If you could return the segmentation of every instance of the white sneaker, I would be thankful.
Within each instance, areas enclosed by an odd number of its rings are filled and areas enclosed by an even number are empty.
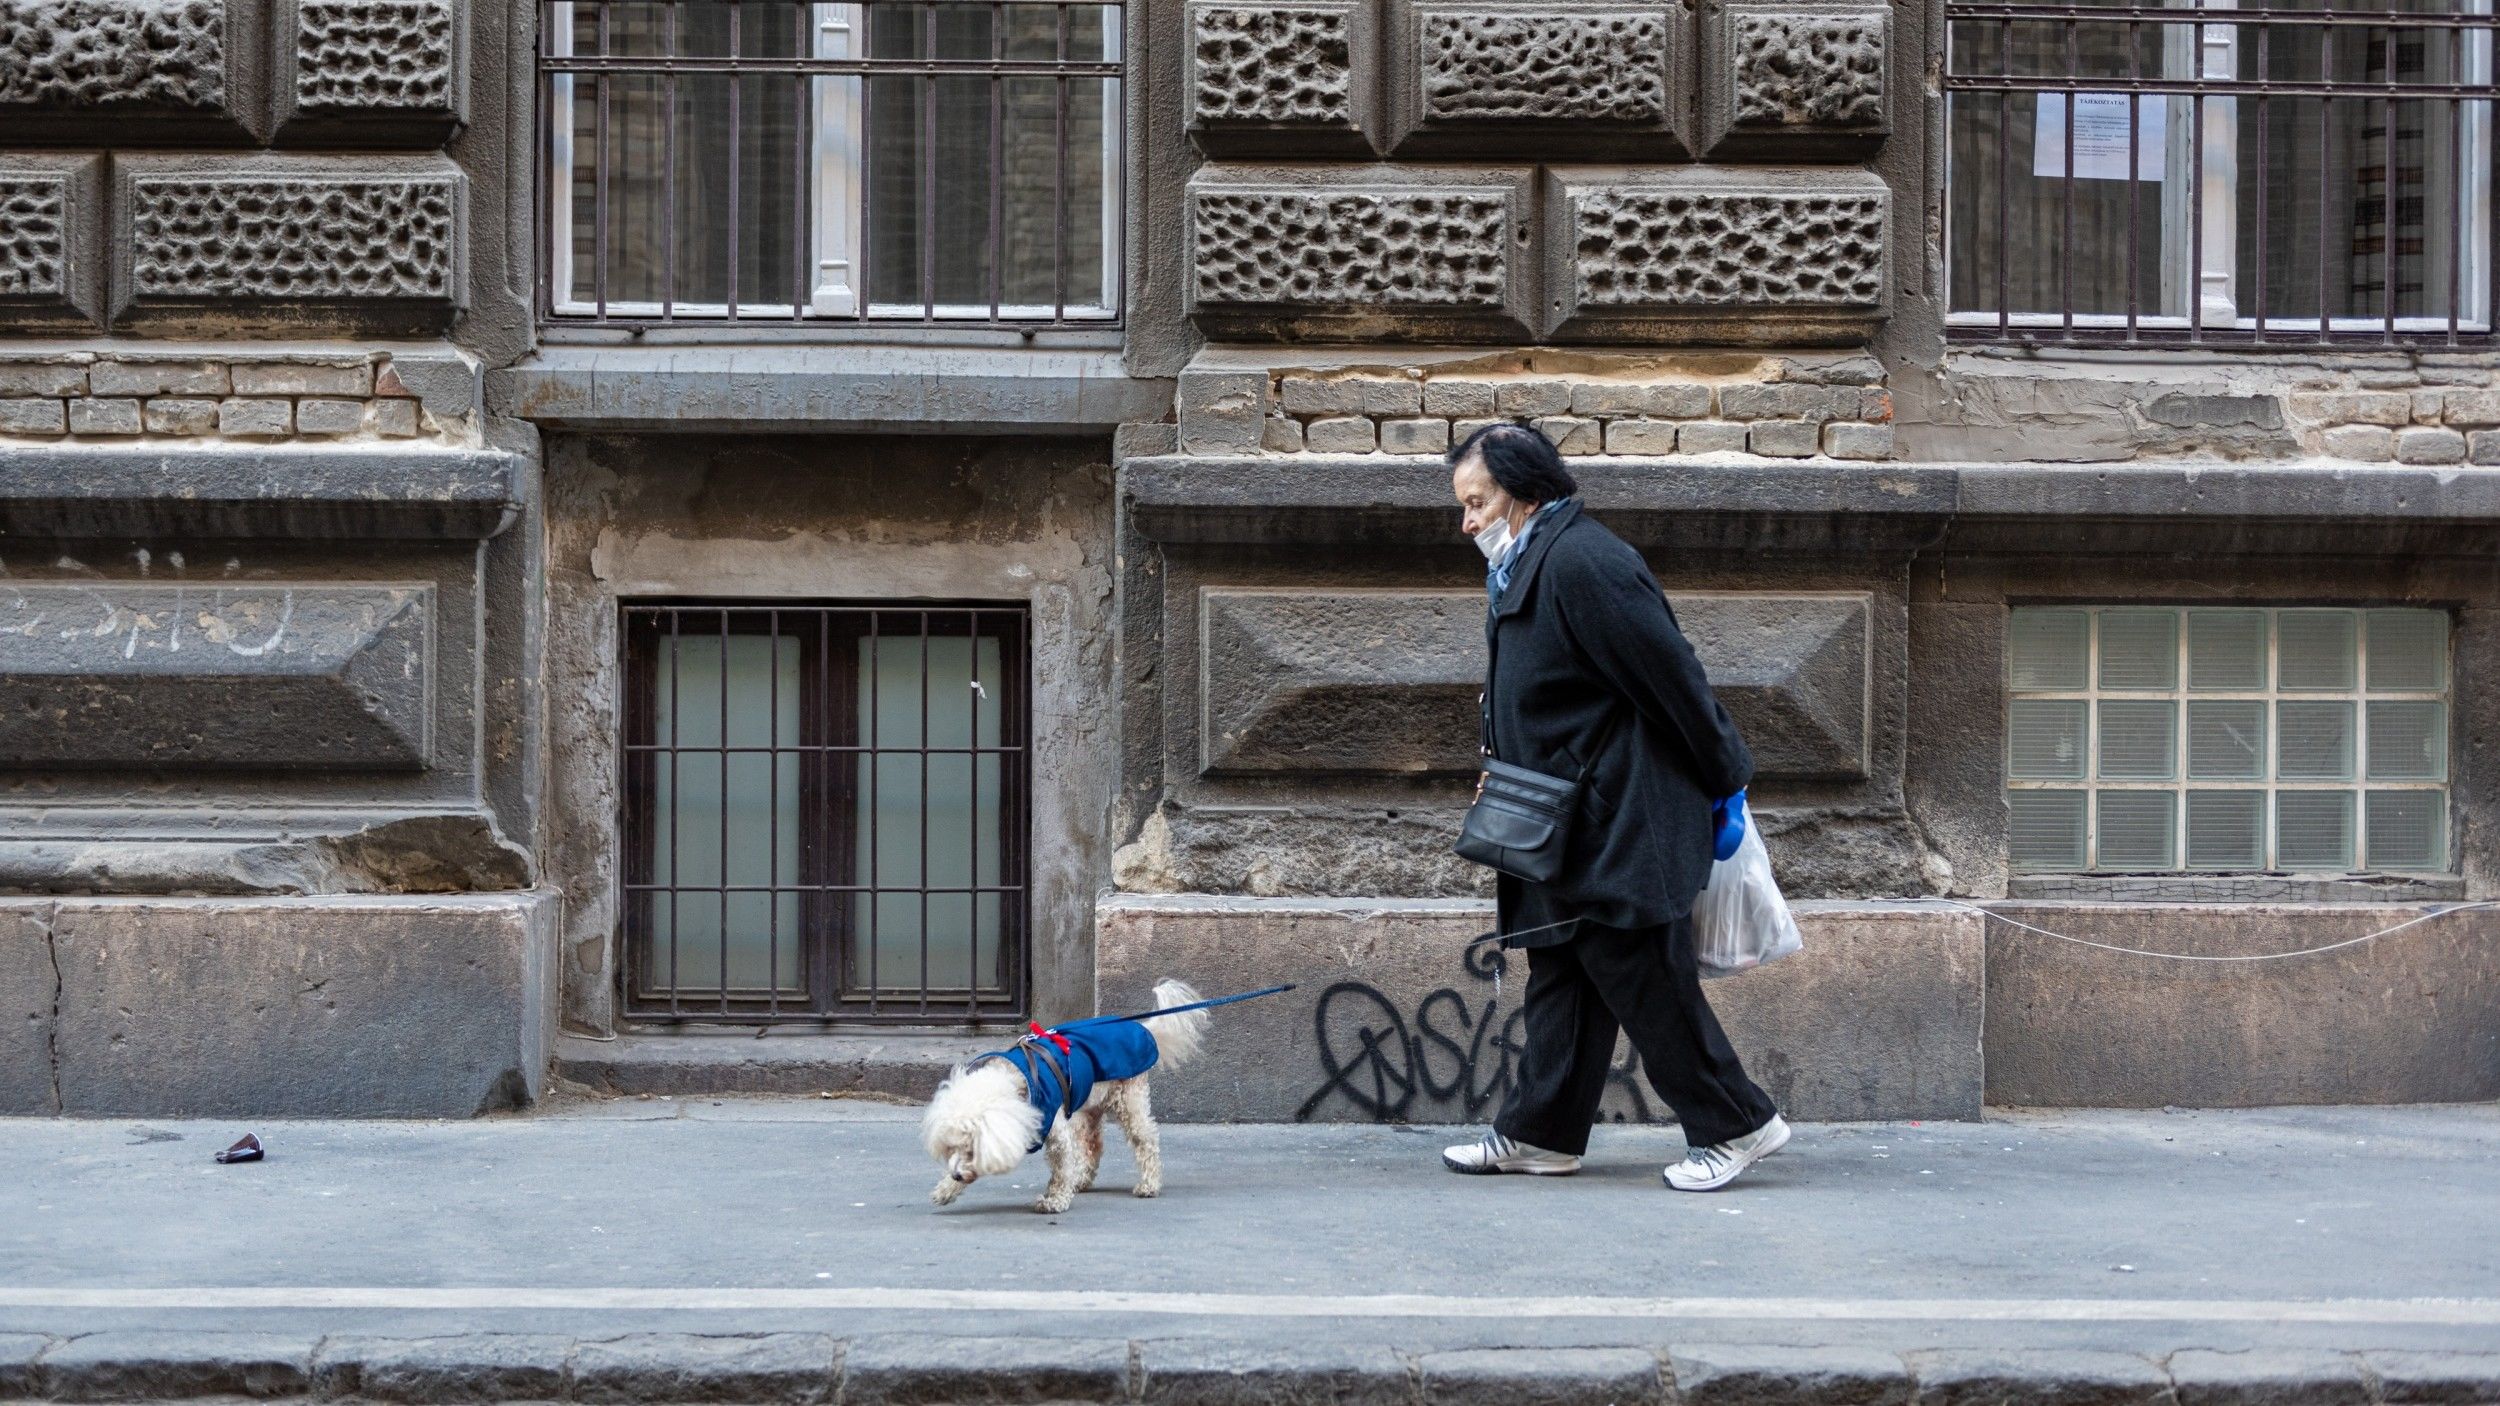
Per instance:
[[[1750,1165],[1779,1151],[1790,1139],[1791,1129],[1776,1113],[1762,1127],[1742,1137],[1706,1147],[1690,1147],[1684,1160],[1664,1169],[1663,1176],[1669,1188],[1687,1191],[1712,1191],[1726,1186]]]
[[[1581,1168],[1580,1156],[1549,1151],[1517,1142],[1497,1132],[1490,1132],[1479,1142],[1445,1148],[1443,1159],[1448,1170],[1469,1175],[1490,1175],[1510,1173],[1544,1176],[1570,1175]]]

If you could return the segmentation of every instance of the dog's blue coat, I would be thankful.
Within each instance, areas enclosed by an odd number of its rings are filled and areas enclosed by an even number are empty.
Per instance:
[[[1061,1026],[1051,1032],[1068,1040],[1068,1052],[1061,1054],[1054,1043],[1050,1054],[1066,1069],[1069,1087],[1063,1088],[1049,1061],[1034,1056],[1030,1039],[1011,1049],[983,1057],[1007,1060],[1024,1073],[1029,1100],[1041,1115],[1039,1147],[1063,1109],[1083,1109],[1096,1081],[1132,1078],[1150,1071],[1159,1058],[1159,1049],[1143,1021],[1113,1017],[1098,1017]]]

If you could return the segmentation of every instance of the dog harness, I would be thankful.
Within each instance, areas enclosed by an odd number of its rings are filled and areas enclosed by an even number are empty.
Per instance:
[[[1040,1149],[1061,1113],[1072,1115],[1086,1105],[1096,1081],[1130,1079],[1148,1072],[1158,1060],[1159,1048],[1144,1023],[1129,1017],[1095,1017],[1046,1030],[1036,1025],[1015,1047],[980,1057],[1010,1062],[1024,1074],[1028,1099],[1041,1116],[1039,1135],[1029,1151]]]

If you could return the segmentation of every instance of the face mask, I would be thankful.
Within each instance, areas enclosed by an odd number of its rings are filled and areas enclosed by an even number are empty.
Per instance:
[[[1488,562],[1497,561],[1513,542],[1513,535],[1507,515],[1497,519],[1474,536],[1473,540]]]

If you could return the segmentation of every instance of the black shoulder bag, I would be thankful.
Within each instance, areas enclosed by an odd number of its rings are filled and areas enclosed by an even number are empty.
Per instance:
[[[1582,795],[1622,716],[1613,711],[1577,778],[1563,779],[1501,761],[1493,757],[1489,705],[1483,716],[1483,758],[1479,784],[1454,849],[1460,857],[1530,882],[1551,883],[1560,876]]]

